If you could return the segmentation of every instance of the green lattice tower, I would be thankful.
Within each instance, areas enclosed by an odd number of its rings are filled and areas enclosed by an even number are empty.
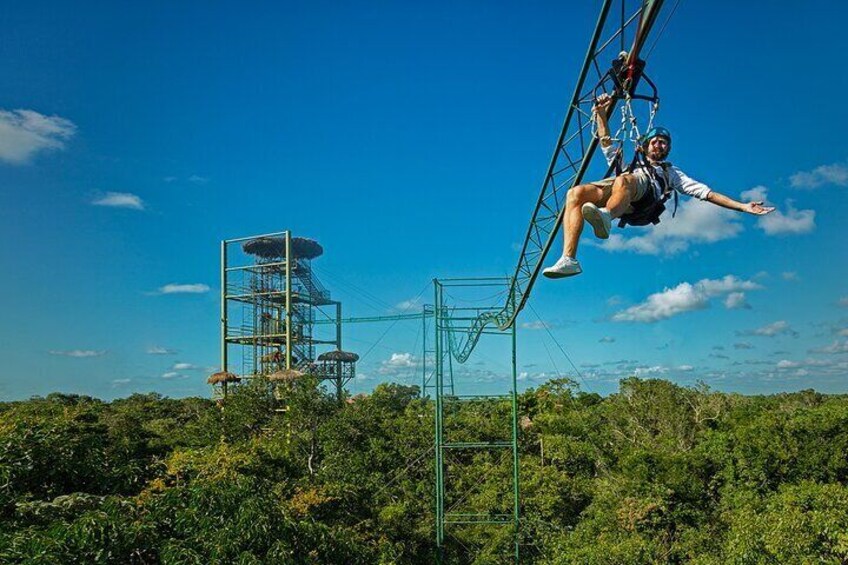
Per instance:
[[[509,536],[510,542],[497,561],[519,563],[520,496],[519,475],[517,398],[516,332],[514,325],[505,331],[494,328],[484,330],[483,334],[508,342],[511,368],[507,381],[508,390],[482,395],[458,377],[454,382],[451,352],[462,348],[461,340],[467,338],[470,325],[480,314],[502,308],[502,304],[466,308],[450,304],[445,289],[494,288],[510,289],[510,279],[477,278],[473,279],[435,279],[434,326],[435,473],[436,562],[441,563],[454,562],[448,537],[455,529],[460,536],[463,530],[470,530],[490,540]],[[502,493],[487,508],[482,501],[475,501],[472,490],[490,478],[478,483],[463,483],[459,471],[465,468],[466,474],[475,472],[476,463],[507,476],[494,477]],[[462,428],[462,417],[469,410],[492,410],[495,431]]]
[[[339,359],[332,363],[316,363],[316,347],[332,347],[333,351],[342,352],[341,303],[333,300],[312,269],[312,259],[324,252],[316,242],[302,238],[294,238],[289,230],[221,241],[221,366],[223,371],[232,371],[244,379],[265,378],[278,373],[291,375],[308,374],[333,383],[340,400],[344,384],[355,375],[354,361]],[[321,312],[322,321],[335,325],[335,335],[319,337],[313,333],[317,312]],[[272,251],[267,252],[247,251],[245,244],[260,242]],[[303,242],[312,243],[318,250],[310,255]],[[292,250],[299,240],[301,244],[301,251]]]

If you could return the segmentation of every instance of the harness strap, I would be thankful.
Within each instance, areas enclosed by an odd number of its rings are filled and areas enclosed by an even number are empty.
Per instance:
[[[623,227],[628,224],[639,225],[645,225],[649,223],[658,224],[660,216],[665,209],[664,203],[669,200],[673,193],[674,199],[674,209],[671,217],[675,217],[679,202],[679,196],[676,190],[671,186],[671,182],[668,176],[668,170],[672,165],[666,161],[659,164],[662,171],[660,176],[654,166],[647,162],[640,149],[627,169],[631,172],[640,166],[650,178],[651,185],[643,197],[632,203],[632,211],[621,216],[618,226]],[[654,187],[654,183],[658,184],[661,190],[658,197]]]
[[[662,201],[664,202],[669,199],[672,193],[674,197],[674,209],[672,214],[672,218],[675,217],[678,206],[679,199],[677,190],[672,187],[668,174],[668,169],[672,166],[670,162],[663,161],[660,165],[663,172],[662,178],[658,177],[663,190],[662,197]],[[656,174],[655,168],[651,167],[652,172]]]

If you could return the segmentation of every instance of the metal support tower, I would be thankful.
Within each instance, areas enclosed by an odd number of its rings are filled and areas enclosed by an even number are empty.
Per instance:
[[[428,396],[428,390],[435,390],[435,362],[428,366],[428,360],[435,361],[435,356],[436,352],[432,343],[428,343],[427,337],[430,329],[428,326],[428,318],[434,318],[434,307],[431,305],[424,305],[422,313],[422,381],[420,395],[423,398]],[[453,385],[451,374],[451,386]]]
[[[451,343],[457,339],[456,334],[466,334],[470,324],[482,314],[498,311],[503,305],[497,304],[487,307],[461,307],[449,304],[446,294],[464,286],[487,289],[500,288],[507,292],[511,285],[511,279],[495,278],[474,278],[470,279],[434,279],[434,325],[435,467],[436,563],[453,563],[450,557],[451,545],[447,537],[449,528],[507,528],[511,530],[512,545],[502,557],[514,563],[519,563],[520,495],[518,441],[516,340],[515,324],[505,331],[493,328],[483,330],[483,334],[509,339],[510,373],[506,379],[510,390],[485,394],[456,393],[452,374]],[[483,460],[493,462],[494,468],[504,465],[506,457],[511,460],[511,476],[505,479],[511,485],[511,493],[505,493],[487,507],[467,507],[474,501],[468,490],[474,485],[462,484],[457,481],[460,468],[473,473],[473,467],[482,459],[477,455],[484,451]],[[497,407],[506,415],[498,429],[503,437],[474,437],[481,432],[460,427],[453,421],[465,410],[477,407],[495,408],[492,413],[498,414]],[[485,483],[489,478],[480,477],[478,484]],[[462,388],[462,379],[457,379],[457,387]]]

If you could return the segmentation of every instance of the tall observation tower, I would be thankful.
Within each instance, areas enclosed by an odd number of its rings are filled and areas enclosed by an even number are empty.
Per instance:
[[[341,302],[330,299],[330,294],[313,271],[312,262],[323,254],[323,247],[315,240],[294,236],[289,231],[227,240],[221,242],[221,371],[208,379],[218,395],[226,395],[228,384],[259,378],[267,380],[276,390],[281,383],[294,381],[308,374],[332,382],[340,399],[345,384],[355,377],[355,365],[359,355],[342,350]]]

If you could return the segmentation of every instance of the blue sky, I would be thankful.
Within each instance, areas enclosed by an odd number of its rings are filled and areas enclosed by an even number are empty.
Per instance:
[[[173,396],[210,394],[204,378],[218,362],[218,246],[221,239],[288,229],[321,242],[326,251],[314,266],[349,315],[383,315],[432,298],[432,277],[506,275],[512,271],[597,14],[597,3],[402,3],[269,3],[248,9],[234,3],[33,3],[4,5],[3,84],[0,94],[0,295],[2,300],[0,398],[13,399],[60,390],[112,398],[150,389]],[[575,279],[539,282],[518,327],[521,386],[535,386],[552,376],[575,373],[556,343],[573,359],[585,389],[608,394],[623,375],[635,374],[752,393],[812,388],[834,393],[848,390],[848,286],[845,282],[848,156],[841,96],[848,82],[839,69],[846,6],[834,2],[776,3],[765,9],[729,2],[682,2],[651,57],[649,71],[663,94],[659,121],[674,131],[674,164],[726,195],[765,196],[780,212],[759,220],[690,200],[656,229],[627,228],[602,246],[585,237],[580,254],[585,273]],[[348,326],[345,346],[364,355],[354,392],[368,390],[383,379],[417,384],[421,326],[413,322]],[[480,390],[499,384],[506,366],[501,343],[486,344],[456,375]]]

